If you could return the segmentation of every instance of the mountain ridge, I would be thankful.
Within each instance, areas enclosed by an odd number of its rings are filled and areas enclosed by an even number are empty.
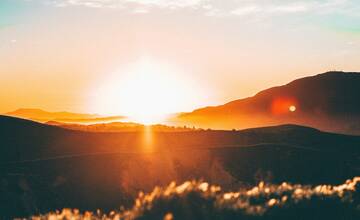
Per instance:
[[[360,73],[354,72],[345,72],[333,71],[294,80],[284,85],[272,87],[259,92],[253,96],[228,102],[222,105],[205,107],[186,113],[179,114],[174,120],[175,123],[186,123],[190,126],[207,127],[217,129],[225,128],[229,129],[233,128],[240,129],[248,127],[255,127],[280,124],[298,124],[338,133],[355,134],[360,134],[360,116]],[[294,111],[289,110],[291,106],[295,107]]]
[[[98,114],[76,113],[65,111],[52,112],[43,110],[38,108],[20,108],[16,110],[2,114],[4,115],[11,116],[20,118],[29,119],[34,121],[43,122],[54,121],[68,123],[94,123],[108,121],[115,121],[120,120],[124,118],[123,116],[103,116]]]
[[[209,108],[213,108],[220,107],[233,104],[238,102],[239,101],[244,101],[255,97],[260,96],[269,91],[278,89],[284,86],[293,85],[291,84],[296,84],[304,80],[308,80],[310,79],[327,77],[342,76],[355,76],[360,77],[360,72],[353,72],[333,71],[329,71],[327,72],[318,74],[311,76],[303,77],[292,81],[283,85],[278,86],[274,86],[263,90],[256,93],[255,95],[243,98],[235,99],[237,100],[230,101],[224,104],[211,106],[207,106],[200,108],[194,110],[190,112],[184,112],[180,114],[185,114],[194,113],[201,110]]]

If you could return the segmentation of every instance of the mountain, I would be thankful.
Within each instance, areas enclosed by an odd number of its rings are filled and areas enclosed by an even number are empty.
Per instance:
[[[172,122],[193,126],[218,129],[239,129],[249,127],[254,127],[290,123],[319,128],[319,129],[334,132],[352,134],[360,134],[360,73],[350,72],[328,72],[319,75],[298,79],[282,86],[275,87],[259,92],[255,96],[243,99],[233,101],[223,105],[203,108],[195,110],[191,112],[178,115]]]
[[[157,124],[146,126],[142,124],[130,122],[119,122],[101,123],[89,124],[67,123],[63,123],[55,121],[47,121],[46,124],[60,127],[73,130],[92,132],[138,132],[146,130],[144,129],[149,129],[156,132],[179,132],[190,131],[195,130],[195,128],[181,127],[169,126],[161,124]]]
[[[91,123],[108,122],[120,120],[125,117],[120,116],[116,116],[106,117],[95,114],[87,114],[67,112],[50,112],[39,109],[34,109],[22,108],[16,110],[12,112],[5,113],[4,115],[33,120],[33,121],[44,122],[53,121],[67,123]]]
[[[81,210],[95,210],[99,208],[105,211],[116,209],[121,205],[131,205],[140,190],[147,192],[157,185],[166,185],[172,181],[181,182],[190,179],[203,179],[212,183],[221,185],[225,191],[264,180],[279,183],[285,181],[310,184],[337,184],[360,174],[360,137],[328,133],[312,128],[295,125],[284,125],[249,129],[238,131],[204,130],[193,130],[181,132],[152,132],[147,130],[131,132],[101,133],[69,130],[59,127],[7,116],[0,116],[0,208],[0,216],[26,216],[37,213],[42,213],[67,207],[75,207]]]
[[[0,116],[0,127],[1,139],[0,158],[2,162],[16,161],[38,159],[68,155],[117,152],[118,153],[146,153],[172,149],[186,150],[200,148],[202,149],[244,146],[250,146],[267,143],[274,144],[287,144],[320,150],[340,151],[344,152],[357,150],[360,145],[360,137],[335,134],[322,132],[317,129],[295,125],[285,125],[257,128],[248,129],[237,131],[213,130],[201,130],[167,131],[163,132],[161,131],[135,130],[131,132],[89,132],[77,130],[71,130],[59,127],[22,119],[5,116]],[[150,144],[146,144],[143,139],[147,139],[150,131],[152,141]]]

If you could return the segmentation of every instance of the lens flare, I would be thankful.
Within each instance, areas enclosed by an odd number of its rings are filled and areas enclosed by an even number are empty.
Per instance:
[[[291,105],[289,108],[290,113],[291,112],[295,112],[297,108],[295,107],[297,106]]]

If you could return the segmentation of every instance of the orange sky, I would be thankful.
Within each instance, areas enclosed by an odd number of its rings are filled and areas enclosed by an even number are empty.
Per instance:
[[[81,0],[75,5],[68,1],[56,1],[58,5],[47,4],[42,1],[4,0],[0,4],[4,13],[0,13],[0,112],[7,112],[21,107],[40,108],[52,111],[68,111],[113,114],[128,114],[131,109],[122,106],[146,108],[144,104],[134,103],[124,96],[138,86],[136,77],[132,77],[130,81],[128,75],[136,75],[136,70],[145,58],[156,71],[160,69],[164,77],[154,74],[154,70],[144,73],[149,79],[149,84],[139,89],[144,96],[136,95],[137,102],[149,103],[148,95],[152,95],[153,102],[170,111],[189,111],[200,106],[220,104],[236,99],[252,95],[265,88],[286,83],[294,79],[331,70],[360,71],[360,31],[356,28],[360,23],[358,18],[352,14],[352,10],[360,5],[331,5],[336,1],[326,1],[330,4],[309,4],[309,1],[299,1],[304,3],[303,7],[292,5],[278,5],[275,0],[272,4],[262,4],[261,0],[254,1],[252,5],[236,5],[238,10],[229,10],[234,7],[228,3],[221,4],[216,1],[207,5],[201,1],[154,1],[150,4],[140,0],[120,6],[115,5],[104,5],[100,3],[86,4]],[[171,89],[162,92],[179,99],[173,103],[169,97],[152,88],[165,88],[171,84]],[[317,14],[316,8],[327,10],[327,15]],[[132,89],[123,90],[124,81]],[[102,92],[108,85],[112,85],[108,92]]]

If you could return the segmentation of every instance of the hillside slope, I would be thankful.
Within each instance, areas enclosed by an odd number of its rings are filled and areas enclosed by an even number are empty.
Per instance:
[[[0,157],[2,161],[17,161],[76,154],[117,152],[126,153],[145,153],[177,149],[194,149],[198,148],[202,149],[247,146],[267,143],[276,144],[287,144],[299,146],[308,147],[324,150],[347,152],[357,150],[360,145],[360,137],[327,133],[311,128],[295,125],[286,125],[258,128],[248,129],[237,131],[207,130],[193,130],[181,132],[153,132],[146,129],[134,132],[89,132],[70,130],[58,127],[6,116],[0,116],[0,130],[1,142]]]
[[[99,208],[106,210],[115,209],[120,205],[131,205],[140,191],[148,191],[157,185],[166,185],[172,181],[181,182],[190,179],[203,179],[215,184],[221,184],[226,191],[263,180],[279,183],[285,181],[310,184],[327,183],[337,184],[349,178],[360,175],[360,137],[327,133],[311,128],[293,125],[285,125],[250,129],[239,131],[214,131],[158,132],[147,131],[137,132],[102,133],[74,131],[21,119],[4,116],[0,116],[0,207],[8,207],[0,210],[0,216],[26,216],[38,213],[42,213],[67,207],[76,207],[82,210],[95,210]]]
[[[223,105],[198,109],[192,112],[179,115],[174,121],[178,123],[184,123],[192,126],[207,127],[218,129],[224,129],[254,127],[289,123],[294,124],[299,124],[334,132],[352,134],[360,134],[360,73],[332,72],[328,72],[319,75],[298,79],[285,85],[271,88],[260,92],[252,97],[233,101]],[[294,112],[289,110],[293,105],[296,109]]]
[[[38,109],[25,108],[21,108],[14,111],[5,113],[4,115],[21,118],[41,122],[45,122],[52,121],[68,123],[95,123],[108,122],[120,120],[125,117],[119,116],[103,116],[95,114],[87,114],[67,112],[63,111],[64,112],[51,112]]]

